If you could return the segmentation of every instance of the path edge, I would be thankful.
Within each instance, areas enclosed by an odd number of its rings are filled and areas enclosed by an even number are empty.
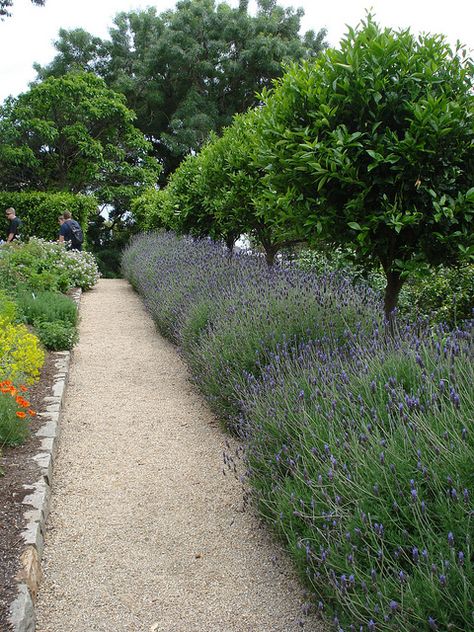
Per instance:
[[[24,519],[26,526],[22,532],[23,546],[20,558],[20,569],[17,575],[17,596],[10,607],[9,622],[13,632],[35,632],[36,626],[35,604],[37,593],[42,577],[41,561],[43,553],[45,529],[50,506],[53,464],[56,457],[62,411],[69,374],[71,351],[54,352],[54,361],[56,369],[49,393],[43,400],[43,410],[37,414],[45,421],[36,433],[41,442],[40,451],[32,458],[37,464],[40,471],[40,477],[35,483],[23,486],[29,493],[21,502],[25,506]],[[76,287],[70,295],[79,308],[82,290]]]

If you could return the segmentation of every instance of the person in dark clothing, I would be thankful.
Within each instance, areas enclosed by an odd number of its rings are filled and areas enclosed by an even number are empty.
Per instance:
[[[16,213],[14,208],[11,207],[6,209],[5,213],[6,217],[9,221],[8,234],[6,241],[6,243],[10,243],[15,240],[19,239],[19,230],[21,223],[20,218],[16,217]]]
[[[69,211],[65,211],[62,216],[59,217],[60,228],[58,242],[66,242],[68,249],[73,250],[82,251],[83,234],[80,225],[76,220],[72,219],[71,213]]]

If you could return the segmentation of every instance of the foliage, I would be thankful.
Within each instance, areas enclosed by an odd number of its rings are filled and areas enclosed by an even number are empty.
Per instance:
[[[260,379],[242,380],[241,399],[246,403],[247,459],[249,482],[261,511],[287,543],[307,581],[320,597],[319,608],[332,618],[337,628],[408,632],[414,630],[463,630],[472,628],[473,568],[469,562],[472,552],[471,497],[474,480],[471,467],[474,445],[468,422],[474,413],[471,321],[466,330],[450,333],[440,328],[434,336],[411,327],[399,332],[397,348],[374,331],[370,337],[349,335],[344,345],[334,349],[317,343],[282,349],[266,366]]]
[[[474,440],[470,424],[474,415],[472,346],[473,320],[453,332],[420,323],[408,324],[393,337],[383,335],[374,294],[331,272],[317,275],[277,265],[270,269],[259,256],[226,257],[224,246],[203,240],[151,234],[136,238],[124,255],[124,272],[141,294],[159,329],[181,347],[192,368],[193,377],[216,410],[239,432],[245,444],[246,484],[262,514],[285,541],[308,584],[315,590],[317,607],[332,618],[337,629],[411,632],[415,630],[466,630],[472,628],[472,511]],[[232,470],[236,462],[226,453],[226,462]]]
[[[2,20],[6,17],[12,16],[10,15],[9,9],[13,4],[13,0],[0,0],[0,20]],[[45,4],[45,0],[31,0],[32,3],[36,5],[42,6]]]
[[[58,78],[52,77],[36,85],[15,99],[9,98],[0,110],[0,187],[6,190],[68,191],[74,193],[94,193],[102,203],[114,203],[119,205],[133,196],[141,185],[148,186],[155,181],[159,171],[156,161],[149,156],[150,144],[133,124],[136,115],[125,106],[123,96],[108,88],[102,79],[88,73],[72,73]]]
[[[8,379],[14,382],[23,381],[27,384],[33,384],[39,377],[39,372],[44,362],[44,353],[41,348],[37,337],[29,332],[25,325],[19,324],[13,324],[3,317],[0,317],[0,379]]]
[[[433,320],[447,323],[452,326],[460,325],[463,320],[473,318],[474,302],[474,264],[466,264],[458,267],[451,267],[441,266],[430,270],[422,277],[409,280],[402,290],[400,298],[400,311],[423,316],[429,316]]]
[[[23,316],[28,324],[33,324],[38,321],[47,322],[54,322],[58,321],[66,325],[73,327],[77,326],[78,318],[78,312],[76,304],[72,299],[60,293],[48,291],[36,293],[32,292],[20,291],[16,297],[16,301],[20,312]]]
[[[413,275],[404,285],[400,293],[398,308],[400,314],[411,321],[427,317],[433,322],[444,323],[450,326],[460,325],[461,321],[473,318],[474,300],[474,264],[466,264],[454,267],[440,266],[423,269],[421,275]],[[384,271],[375,269],[369,271],[354,260],[354,254],[351,250],[338,247],[329,247],[316,250],[302,249],[297,255],[293,263],[303,270],[319,273],[328,273],[341,270],[357,283],[369,284],[375,292],[382,292],[384,285]]]
[[[0,383],[0,447],[6,445],[17,445],[23,443],[28,435],[28,431],[27,420],[36,414],[32,408],[30,403],[25,397],[27,389],[23,384],[16,388],[10,380],[5,380]]]
[[[70,211],[74,218],[81,224],[84,234],[87,235],[88,220],[97,213],[97,202],[94,197],[64,192],[59,193],[41,192],[8,192],[2,191],[0,195],[0,207],[13,207],[21,221],[21,235],[23,240],[33,236],[49,240],[57,239],[59,231],[58,217],[65,211]],[[8,223],[3,219],[4,228],[3,233],[7,230]]]
[[[4,322],[14,322],[17,320],[18,308],[17,304],[8,293],[4,290],[0,290],[0,319]]]
[[[266,201],[261,169],[256,165],[255,158],[258,148],[258,139],[255,131],[260,110],[250,110],[244,114],[235,116],[232,125],[224,129],[221,137],[213,135],[197,155],[188,156],[171,176],[165,189],[148,191],[133,203],[132,208],[140,226],[146,229],[164,227],[180,233],[198,236],[209,236],[213,239],[223,239],[230,248],[241,234],[246,234],[254,238],[265,250],[268,264],[272,264],[278,250],[289,245],[289,241],[279,238],[269,223],[265,224],[261,207]]]
[[[3,246],[0,251],[0,287],[11,291],[23,287],[27,287],[29,291],[57,290],[61,292],[65,292],[74,287],[80,287],[85,290],[94,287],[99,277],[98,269],[93,254],[86,252],[68,251],[63,244],[32,238],[28,243],[14,244],[10,246]]]
[[[48,350],[55,351],[68,350],[72,349],[78,338],[78,333],[76,327],[68,323],[61,320],[50,321],[44,320],[37,320],[34,324],[38,336],[42,343]]]
[[[168,234],[139,236],[125,252],[123,262],[124,272],[136,289],[144,295],[146,303],[160,331],[181,346],[202,389],[215,410],[232,425],[240,412],[234,384],[244,370],[255,374],[277,346],[286,340],[305,340],[309,338],[326,336],[337,339],[347,327],[364,326],[375,318],[379,307],[372,292],[361,288],[355,290],[347,279],[340,275],[314,276],[295,269],[269,268],[263,258],[241,255],[229,258],[223,245],[206,240],[195,240]]]
[[[387,317],[395,306],[400,289],[406,277],[423,262],[448,263],[473,254],[474,156],[473,64],[463,48],[452,52],[442,36],[423,36],[417,39],[407,31],[381,30],[370,16],[357,30],[349,29],[338,50],[329,50],[316,60],[292,66],[271,93],[264,92],[261,122],[261,163],[265,170],[269,192],[268,217],[290,235],[297,233],[311,242],[321,238],[355,249],[361,263],[383,267],[387,280],[385,307]]]
[[[39,78],[56,77],[78,70],[96,73],[103,77],[110,88],[126,95],[128,107],[137,112],[137,126],[153,144],[153,153],[163,167],[162,183],[189,152],[198,150],[212,131],[218,131],[231,122],[233,115],[258,103],[254,94],[265,86],[270,87],[273,79],[281,75],[281,62],[316,56],[324,47],[325,30],[298,35],[303,11],[278,6],[275,1],[257,1],[257,15],[249,15],[247,2],[240,2],[237,9],[225,3],[216,4],[213,0],[183,0],[174,8],[157,14],[155,9],[118,14],[110,31],[110,40],[102,40],[80,29],[69,31],[61,30],[56,45],[58,54],[47,67],[36,66]]]

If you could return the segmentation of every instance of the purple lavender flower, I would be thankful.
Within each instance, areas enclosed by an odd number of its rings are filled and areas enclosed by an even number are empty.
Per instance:
[[[399,606],[398,602],[394,600],[391,600],[389,605],[392,612],[394,612],[398,610]]]
[[[428,624],[431,630],[438,630],[438,626],[435,620],[430,616],[428,619]]]
[[[454,537],[452,532],[449,532],[448,535],[448,543],[450,547],[453,547],[454,545]]]

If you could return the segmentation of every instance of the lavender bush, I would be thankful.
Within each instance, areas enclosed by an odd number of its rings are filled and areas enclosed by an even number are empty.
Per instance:
[[[321,598],[319,608],[330,614],[338,630],[473,630],[472,503],[474,453],[473,348],[471,321],[464,331],[419,333],[409,327],[398,333],[396,343],[383,337],[376,328],[370,337],[349,335],[337,349],[317,341],[279,349],[258,379],[248,374],[241,384],[241,397],[246,406],[248,480],[261,511],[286,540],[304,574]]]
[[[280,268],[269,270],[259,258],[239,256],[229,259],[221,245],[163,234],[138,237],[124,254],[123,271],[142,295],[160,330],[182,348],[196,380],[216,410],[244,438],[248,485],[261,512],[285,540],[307,582],[315,589],[317,607],[331,617],[338,632],[376,630],[408,631],[427,630],[467,630],[473,628],[472,505],[474,446],[472,421],[474,417],[472,321],[452,333],[440,327],[407,325],[388,336],[378,316],[382,308],[371,290],[353,287],[342,275],[318,275]]]
[[[241,411],[236,386],[244,371],[257,375],[278,344],[295,342],[323,336],[336,342],[345,331],[357,327],[367,328],[381,311],[376,295],[369,289],[355,289],[349,280],[341,274],[313,275],[297,269],[269,268],[264,259],[244,254],[229,256],[225,248],[208,240],[198,240],[166,234],[140,236],[125,253],[123,260],[124,273],[141,294],[160,331],[181,347],[201,388],[215,411],[230,425]]]

